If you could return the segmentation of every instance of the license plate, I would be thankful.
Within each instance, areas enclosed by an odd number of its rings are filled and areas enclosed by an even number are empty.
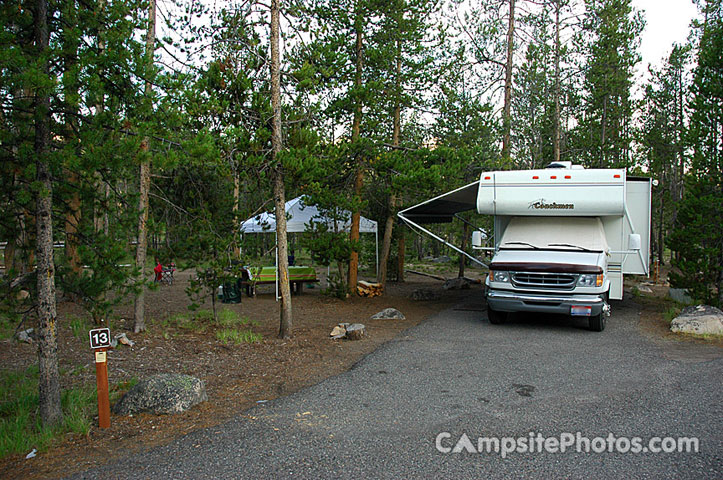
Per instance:
[[[591,307],[589,306],[573,306],[575,305],[571,306],[571,315],[574,316],[590,316],[591,314]]]

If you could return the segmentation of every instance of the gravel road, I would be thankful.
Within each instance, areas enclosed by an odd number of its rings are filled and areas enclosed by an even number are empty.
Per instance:
[[[478,304],[469,303],[442,313],[403,334],[357,364],[352,370],[294,394],[258,406],[225,424],[191,434],[167,446],[144,452],[103,468],[79,474],[76,478],[384,478],[723,478],[723,356],[720,348],[689,342],[651,338],[640,331],[638,307],[629,301],[613,303],[613,313],[603,333],[588,332],[581,323],[566,318],[519,314],[503,325],[490,325]],[[595,437],[641,437],[644,447],[651,437],[698,437],[699,453],[576,453],[574,444],[563,453],[482,453],[468,451],[478,447],[478,437],[559,437],[579,434],[591,441],[591,450],[602,445]],[[443,450],[465,447],[460,453],[442,453],[435,447],[438,437]],[[459,441],[465,433],[471,442]],[[616,440],[624,450],[626,441]]]

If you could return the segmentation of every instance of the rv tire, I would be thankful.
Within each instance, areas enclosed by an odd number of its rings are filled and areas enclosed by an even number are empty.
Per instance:
[[[602,332],[605,327],[605,315],[601,312],[600,314],[589,317],[589,330],[597,332]]]

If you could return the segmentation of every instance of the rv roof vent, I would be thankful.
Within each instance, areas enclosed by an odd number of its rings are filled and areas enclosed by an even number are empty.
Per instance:
[[[557,162],[553,162],[549,164],[546,168],[551,169],[571,169],[572,165],[572,161],[561,161]]]

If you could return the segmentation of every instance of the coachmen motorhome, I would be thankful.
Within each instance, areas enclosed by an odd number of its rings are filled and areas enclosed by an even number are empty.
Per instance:
[[[486,285],[488,319],[494,324],[502,323],[509,312],[544,312],[587,317],[590,330],[602,331],[610,311],[609,299],[623,299],[623,274],[648,275],[651,192],[651,178],[627,177],[624,169],[586,169],[568,162],[557,162],[546,169],[486,172],[482,174],[479,181],[402,211],[398,215],[410,226],[425,232],[489,269]],[[473,233],[473,249],[493,251],[491,263],[487,265],[424,228],[423,224],[451,222],[459,213],[477,208],[478,214],[494,216],[494,235],[490,246],[484,247],[485,232],[478,230]]]

